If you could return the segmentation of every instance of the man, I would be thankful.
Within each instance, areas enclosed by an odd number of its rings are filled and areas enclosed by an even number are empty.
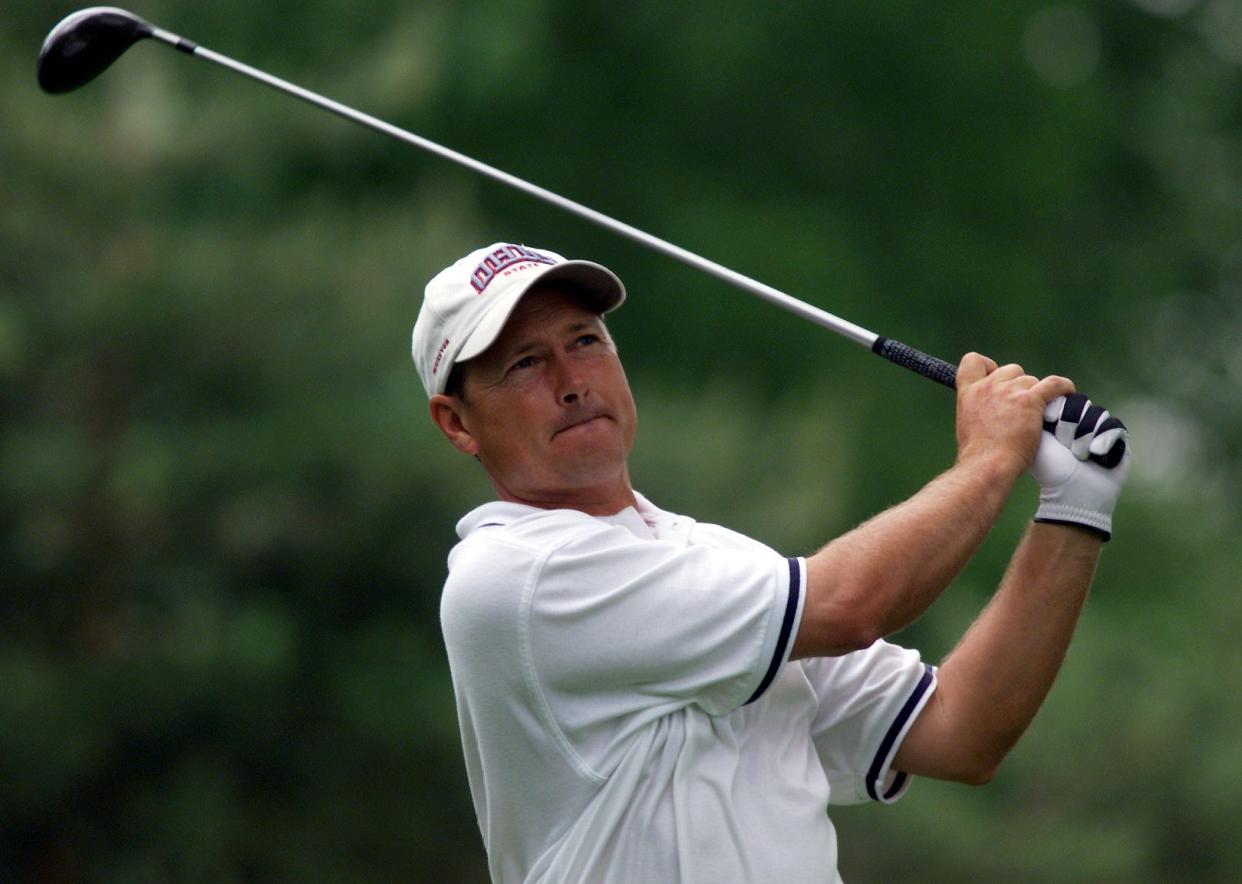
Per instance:
[[[1034,716],[1063,660],[1128,468],[1124,427],[1058,376],[1037,379],[974,353],[963,357],[958,374],[956,463],[912,497],[804,558],[788,558],[729,530],[662,511],[632,489],[627,463],[636,428],[636,406],[603,317],[626,297],[621,280],[600,265],[512,244],[494,244],[464,257],[430,281],[413,335],[413,353],[436,425],[456,448],[480,461],[498,497],[460,520],[441,609],[471,791],[494,880],[505,882],[829,882],[839,880],[829,804],[897,800],[913,774],[972,783],[986,783]],[[1020,474],[1029,469],[1042,484],[1040,507],[991,603],[938,669],[881,638],[915,620],[953,579],[993,525]]]

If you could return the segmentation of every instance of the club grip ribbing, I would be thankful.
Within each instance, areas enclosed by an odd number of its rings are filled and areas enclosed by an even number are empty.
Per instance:
[[[913,348],[900,342],[882,336],[877,338],[872,347],[872,351],[885,359],[953,389],[956,387],[957,366]]]

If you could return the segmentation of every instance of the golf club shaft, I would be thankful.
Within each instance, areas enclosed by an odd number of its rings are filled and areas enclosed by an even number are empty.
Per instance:
[[[403,129],[156,27],[151,37],[191,55],[221,66],[318,107],[373,129],[502,183],[587,220],[723,281],[864,346],[886,359],[949,387],[955,387],[956,366],[888,338],[883,337],[758,281],[572,200]]]

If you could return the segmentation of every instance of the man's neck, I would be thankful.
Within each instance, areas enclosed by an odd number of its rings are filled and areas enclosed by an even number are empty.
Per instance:
[[[493,483],[499,499],[544,509],[573,509],[595,516],[613,515],[629,507],[636,507],[637,502],[627,476],[623,482],[606,487],[579,489],[556,489],[516,492]]]

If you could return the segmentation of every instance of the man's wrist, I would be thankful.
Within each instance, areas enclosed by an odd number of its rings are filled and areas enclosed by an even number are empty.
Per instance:
[[[1111,531],[1092,524],[1060,518],[1037,515],[1033,519],[1034,523],[1059,526],[1075,530],[1079,533],[1096,539],[1103,543],[1108,542],[1111,538]]]
[[[1041,530],[1051,530],[1079,544],[1088,544],[1097,547],[1107,543],[1112,536],[1112,531],[1068,519],[1058,519],[1036,513],[1035,517],[1031,520],[1034,526]]]
[[[960,449],[955,467],[972,475],[977,475],[990,484],[995,483],[1009,488],[1025,470],[1027,465],[1013,453],[997,447],[989,447],[982,450]]]
[[[1041,494],[1041,500],[1034,517],[1037,522],[1061,523],[1077,525],[1093,530],[1107,540],[1111,535],[1112,522],[1111,511],[1106,511],[1065,500],[1063,496]]]

